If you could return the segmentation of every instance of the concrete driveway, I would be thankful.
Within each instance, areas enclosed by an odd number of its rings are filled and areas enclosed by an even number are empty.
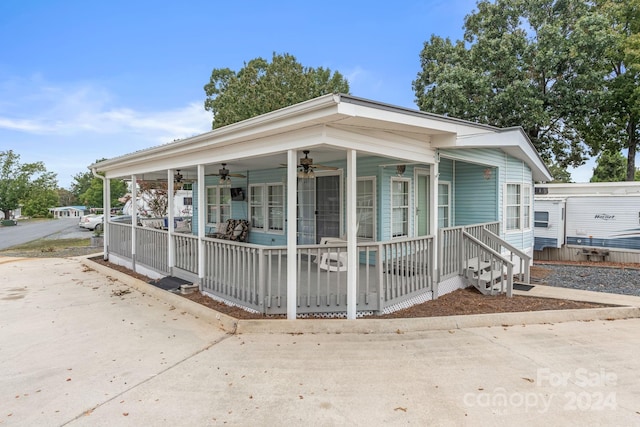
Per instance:
[[[128,286],[115,278],[87,269],[76,259],[0,259],[0,425],[70,425],[74,426],[129,425],[524,425],[640,425],[640,362],[636,354],[640,345],[640,319],[484,327],[379,334],[331,333],[260,333],[228,334],[217,328],[214,316],[194,316],[180,305]]]

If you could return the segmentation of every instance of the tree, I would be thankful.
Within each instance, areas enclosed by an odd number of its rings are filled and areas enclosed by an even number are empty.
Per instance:
[[[605,150],[599,155],[596,166],[593,170],[593,175],[589,182],[615,182],[624,181],[626,178],[626,160],[622,154],[618,151],[613,151]]]
[[[143,202],[143,206],[146,206],[151,212],[151,216],[157,218],[161,218],[167,215],[169,203],[168,192],[168,185],[166,182],[138,181],[139,193],[139,197]]]
[[[73,176],[73,181],[70,188],[71,193],[75,196],[76,200],[81,200],[81,196],[90,188],[92,182],[95,178],[92,173],[87,171],[83,173],[78,173]]]
[[[68,190],[63,188],[59,188],[55,191],[57,191],[60,206],[70,206],[72,205],[78,200],[71,191]]]
[[[209,82],[204,87],[206,95],[205,109],[213,113],[212,128],[218,128],[326,94],[339,92],[349,93],[348,81],[338,72],[331,73],[330,69],[305,67],[300,64],[293,55],[288,54],[278,55],[273,53],[271,62],[259,57],[251,60],[239,71],[235,72],[228,68],[213,69]]]
[[[483,0],[477,3],[478,10],[466,17],[464,40],[455,42],[433,35],[421,52],[421,70],[413,84],[419,109],[502,127],[522,126],[544,159],[550,164],[554,162],[563,167],[581,165],[588,148],[573,118],[582,116],[593,107],[594,96],[592,92],[602,80],[606,59],[604,55],[611,36],[607,30],[604,17],[583,0],[497,0],[493,2]]]
[[[23,204],[27,203],[27,210],[25,213],[29,211],[29,207],[30,197],[37,197],[49,190],[54,190],[57,186],[56,176],[53,172],[48,172],[42,162],[37,162],[21,164],[19,155],[14,153],[11,149],[7,151],[0,151],[0,209],[4,214],[5,218],[9,218],[12,211],[18,208]],[[42,212],[41,208],[37,208],[35,212]],[[53,207],[57,202],[45,208]],[[44,215],[48,212],[44,210]]]
[[[582,129],[594,154],[604,150],[615,152],[627,149],[625,179],[633,182],[635,175],[635,160],[640,138],[640,88],[638,84],[640,77],[640,0],[597,0],[596,9],[606,20],[605,27],[608,37],[609,45],[605,53],[607,67],[601,85],[593,96],[597,100],[591,114],[584,117],[582,121]]]
[[[97,177],[93,176],[87,189],[80,196],[79,200],[87,207],[103,207],[103,180]],[[128,187],[125,181],[117,179],[112,179],[110,182],[110,197],[111,195],[110,204],[113,207],[121,206],[123,204],[118,200],[127,193]]]
[[[548,166],[549,170],[553,178],[552,182],[557,183],[568,183],[572,182],[571,179],[571,175],[566,168],[564,168],[555,163]]]

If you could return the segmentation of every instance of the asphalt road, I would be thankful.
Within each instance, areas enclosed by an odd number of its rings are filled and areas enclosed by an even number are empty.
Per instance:
[[[88,238],[92,236],[92,231],[83,229],[78,226],[79,218],[65,218],[60,219],[26,222],[19,222],[17,226],[0,226],[0,250],[42,238]]]

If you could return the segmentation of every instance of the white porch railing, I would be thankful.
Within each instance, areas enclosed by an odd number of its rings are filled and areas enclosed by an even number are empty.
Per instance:
[[[287,252],[285,246],[269,247],[207,238],[205,242],[206,262],[203,291],[236,304],[267,314],[285,314],[287,306]],[[357,312],[381,312],[386,307],[406,300],[418,294],[431,291],[433,284],[433,236],[398,240],[391,242],[358,243],[359,258],[356,290]],[[331,253],[332,257],[339,258],[346,253],[346,243],[335,243],[327,245],[299,245],[296,253],[297,275],[297,313],[336,313],[347,312],[347,268],[355,268],[350,266],[330,270],[320,264],[323,254]]]
[[[462,269],[464,258],[462,251],[462,238],[463,232],[466,232],[482,241],[482,230],[486,228],[497,236],[499,235],[500,222],[490,222],[487,223],[445,228],[439,230],[440,234],[439,239],[440,244],[439,249],[439,276],[438,281],[441,282],[449,278],[462,274]],[[488,245],[494,250],[499,249],[494,245]],[[475,258],[478,254],[470,254]],[[488,244],[488,242],[482,242]]]
[[[261,246],[217,239],[204,238],[205,256],[205,273],[202,290],[229,301],[259,312],[264,312],[260,299],[260,295],[264,295],[264,252],[266,248]]]
[[[198,271],[199,249],[198,238],[195,234],[172,234],[172,240],[174,245],[175,261],[175,267],[197,275]]]
[[[130,225],[117,223],[109,223],[109,244],[108,251],[110,252],[124,257],[130,259],[132,258],[132,233]]]
[[[167,231],[144,227],[135,226],[136,240],[136,262],[151,268],[159,272],[169,274],[168,257],[168,246]]]

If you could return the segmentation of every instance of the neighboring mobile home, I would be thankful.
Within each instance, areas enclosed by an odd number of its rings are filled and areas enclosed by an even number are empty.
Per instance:
[[[640,182],[606,182],[600,183],[541,184],[535,185],[535,210],[534,214],[535,258],[541,260],[562,260],[566,261],[605,260],[617,262],[640,262]]]
[[[289,319],[302,314],[343,315],[354,319],[356,315],[393,311],[472,284],[487,294],[497,289],[511,294],[512,273],[519,272],[527,279],[533,248],[533,182],[551,180],[550,173],[521,128],[502,129],[333,93],[186,139],[96,163],[90,167],[110,178],[169,181],[170,192],[175,188],[174,177],[179,169],[181,179],[193,182],[193,224],[189,233],[177,233],[174,228],[153,230],[131,224],[108,223],[105,235],[105,258],[150,275],[175,275],[199,283],[201,291],[217,299],[268,314],[286,314]]]

